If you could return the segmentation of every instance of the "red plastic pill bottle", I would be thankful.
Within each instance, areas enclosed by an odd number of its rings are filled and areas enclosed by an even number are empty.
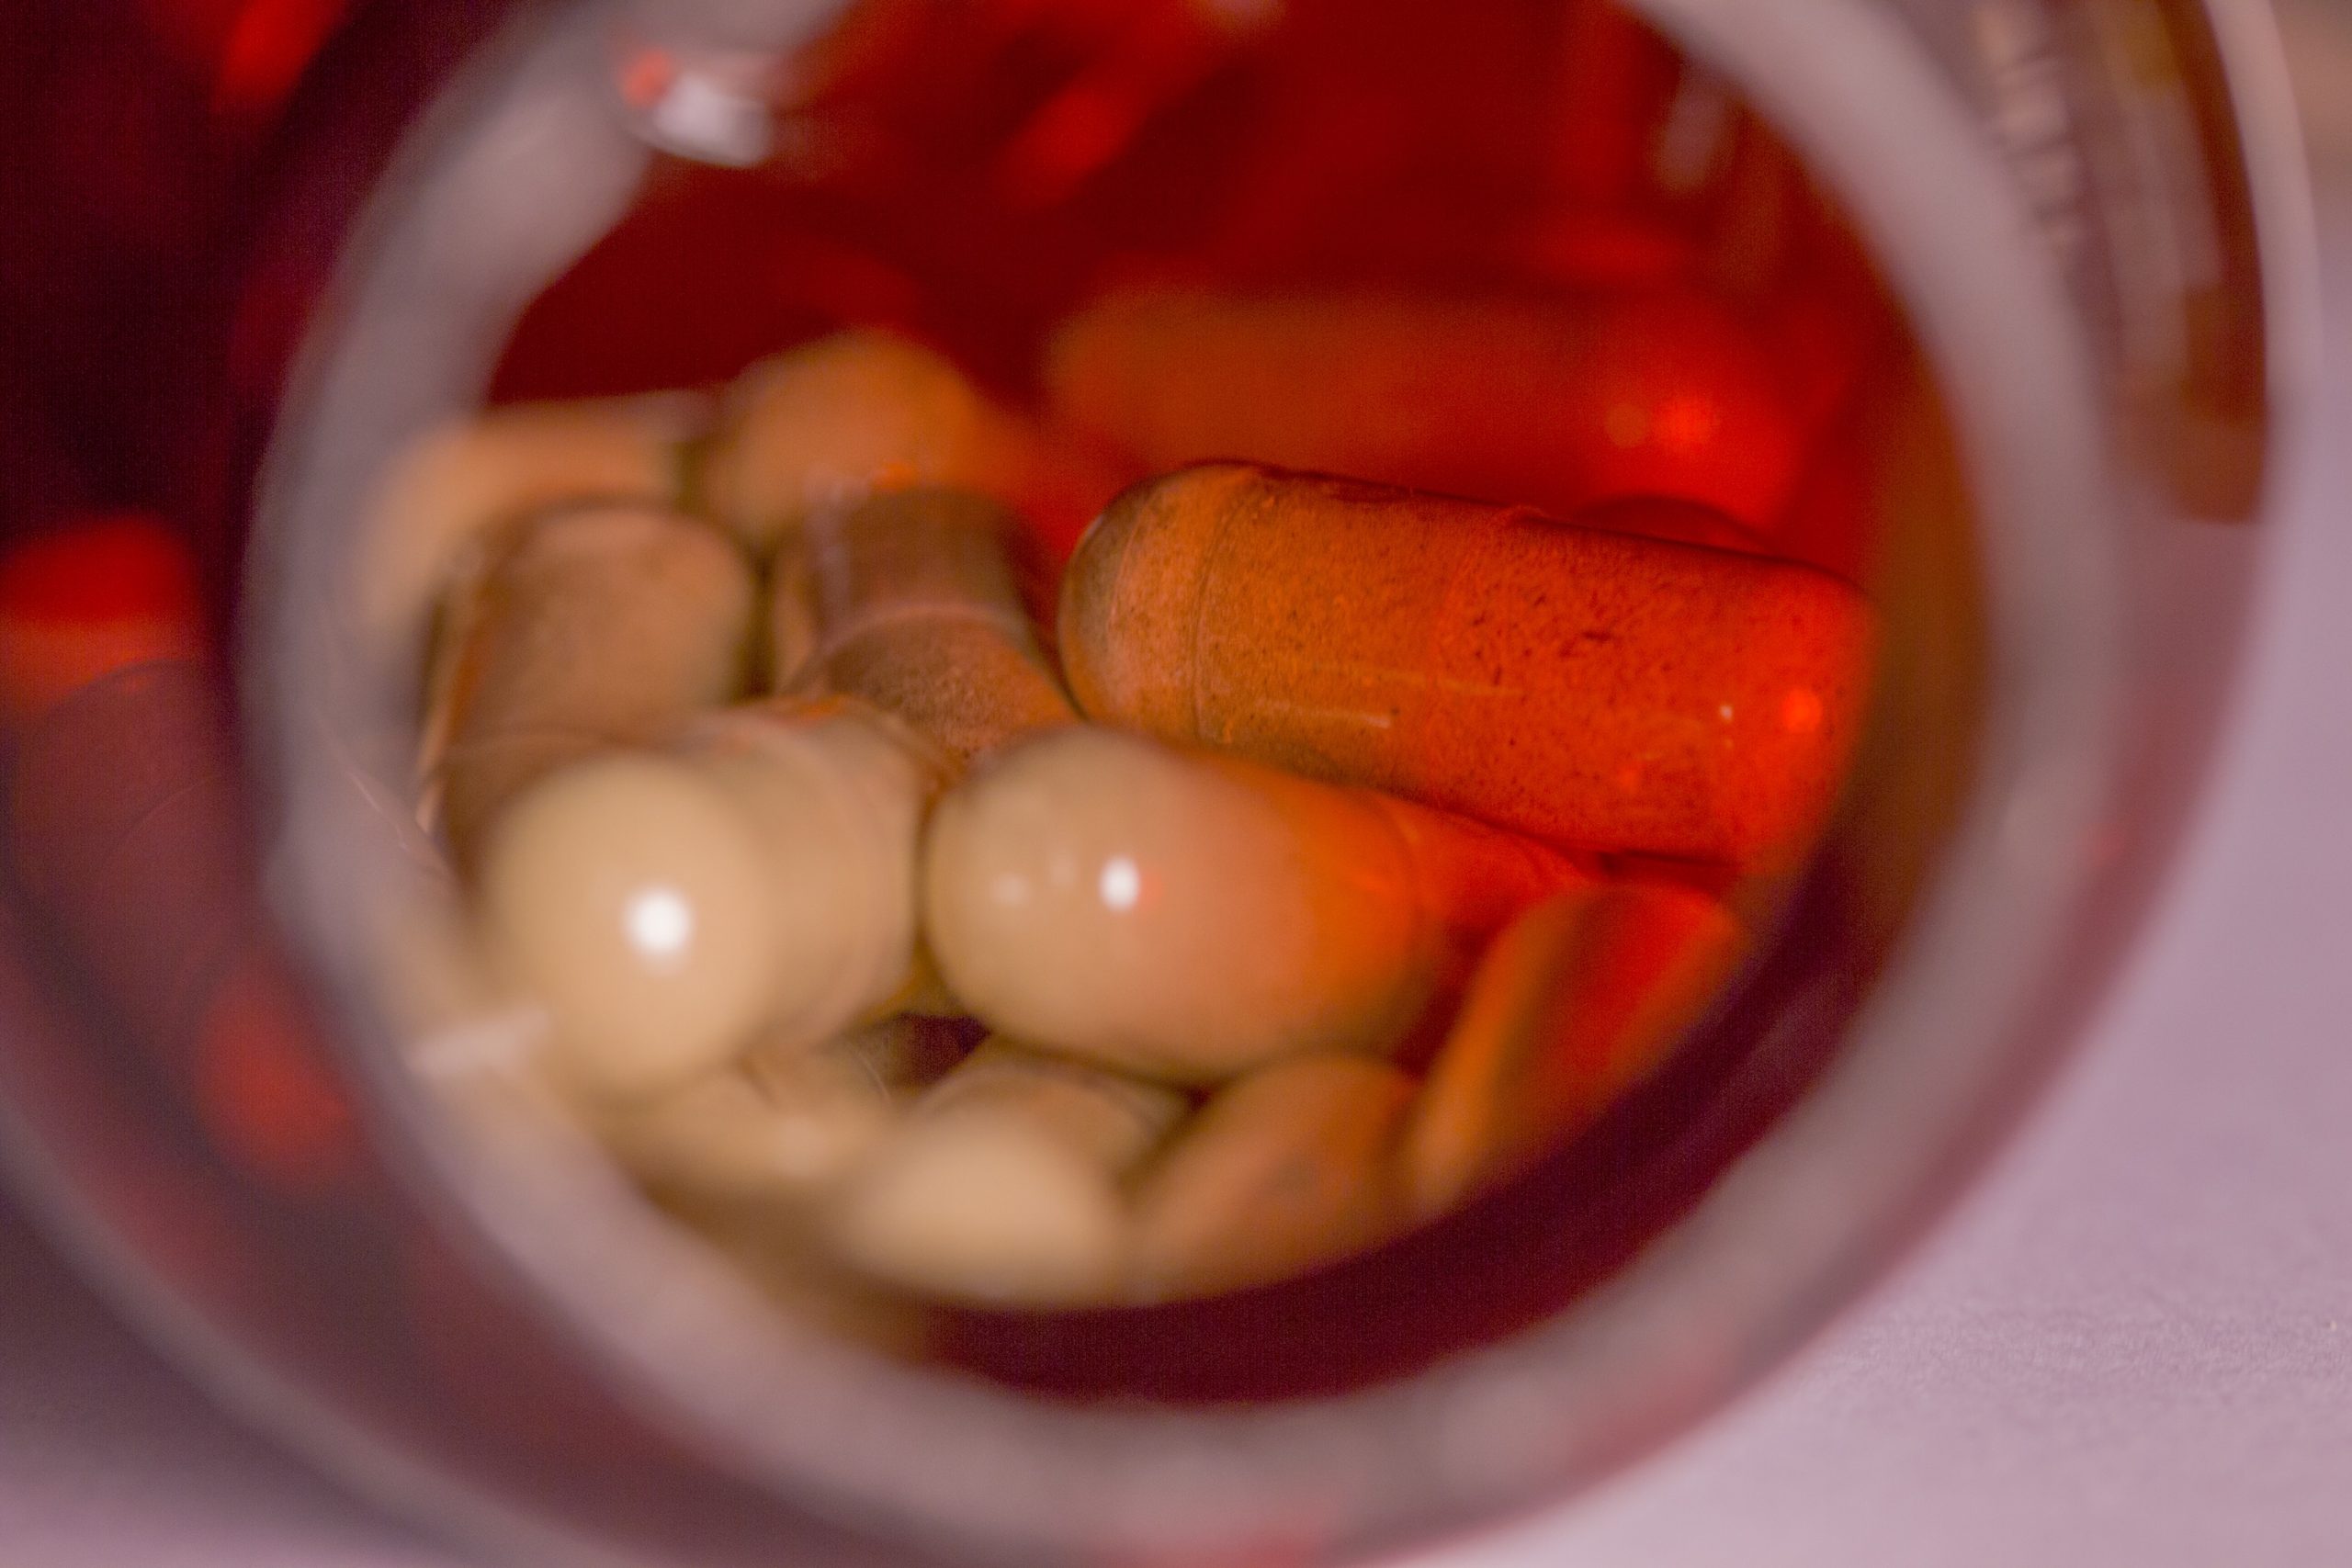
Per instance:
[[[7,563],[0,566],[8,863],[0,932],[0,1150],[22,1195],[129,1315],[232,1404],[373,1495],[521,1560],[606,1564],[1324,1562],[1408,1552],[1597,1482],[1702,1421],[1800,1344],[1935,1221],[2046,1077],[2132,933],[2213,748],[2312,331],[2304,197],[2276,37],[2261,6],[2120,0],[2091,12],[2025,0],[1657,0],[1437,6],[1361,0],[666,0],[514,6],[391,0],[142,32],[172,6],[88,5],[46,41],[57,71],[141,49],[151,90],[65,93],[24,198],[54,221],[9,259]],[[414,716],[341,608],[371,480],[421,431],[483,402],[715,383],[759,355],[853,321],[922,337],[1012,405],[1037,402],[1036,346],[1074,303],[1122,289],[1652,299],[1697,278],[1721,300],[1768,386],[1771,422],[1743,423],[1716,342],[1609,393],[1594,451],[1682,464],[1776,521],[1741,521],[1870,592],[1883,630],[1871,709],[1844,794],[1743,970],[1665,1066],[1570,1145],[1500,1191],[1375,1252],[1294,1282],[1191,1305],[1037,1315],[913,1312],[884,1354],[774,1310],[593,1159],[455,1117],[412,1066],[500,1050],[496,1023],[428,1041],[380,979],[383,915],[430,885],[403,811]],[[1437,459],[1484,437],[1477,419],[1448,425]]]

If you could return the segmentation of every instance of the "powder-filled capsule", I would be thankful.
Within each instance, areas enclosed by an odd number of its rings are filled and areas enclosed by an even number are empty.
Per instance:
[[[1564,895],[1530,909],[1497,940],[1481,965],[1415,1108],[1401,1149],[1402,1185],[1415,1218],[1432,1218],[1484,1186],[1508,1178],[1574,1132],[1645,1070],[1708,1002],[1744,949],[1744,933],[1721,903],[1694,891],[1663,884],[1623,884]]]
[[[437,784],[441,821],[461,864],[470,865],[483,829],[510,797],[551,770],[602,750],[661,741],[698,712],[730,700],[745,679],[755,592],[748,567],[731,543],[713,530],[676,513],[630,506],[603,506],[543,515],[516,536],[478,584],[455,605],[435,674],[424,748]]]
[[[1849,584],[1805,567],[1563,523],[1541,514],[1244,465],[1219,464],[1173,473],[1126,491],[1089,534],[1063,582],[1059,643],[1071,690],[1088,716],[1181,741],[1206,743],[1304,773],[1381,789],[1566,844],[1706,860],[1748,862],[1802,840],[1838,787],[1871,666],[1872,614]]]
[[[1317,1055],[1279,1063],[1237,1081],[1216,1095],[1147,1173],[1137,1195],[1129,1290],[1147,1301],[1197,1296],[1267,1283],[1340,1258],[1383,1240],[1397,1224],[1393,1158],[1396,1136],[1415,1092],[1414,1079],[1392,1065],[1356,1057]]]
[[[1133,734],[1081,728],[1039,737],[1009,750],[941,801],[932,822],[923,868],[926,937],[944,978],[969,1010],[1008,1033],[1059,1052],[1179,1083],[1214,1083],[1283,1055],[1315,1050],[1374,1052],[1391,1047],[1485,941],[1525,906],[1591,875],[1583,863],[1521,837],[1365,791],[1332,787],[1229,757],[1182,752]]]
[[[1220,458],[1241,458],[1568,513],[1597,500],[1631,495],[1670,495],[1711,504],[1754,528],[1775,520],[1794,480],[1801,454],[1767,359],[1751,333],[1724,308],[1694,290],[1605,291],[1569,300],[1458,299],[1376,292],[1241,297],[1172,292],[1112,296],[1069,320],[1050,346],[1046,382],[1056,418],[1133,453],[1152,470]]]
[[[702,475],[703,498],[717,516],[756,549],[771,548],[817,513],[875,492],[921,484],[960,485],[997,493],[1016,483],[1026,463],[1026,436],[1009,415],[995,408],[946,360],[911,342],[884,333],[857,330],[818,340],[753,366],[732,388]]]
[[[1116,468],[1083,446],[1046,434],[972,386],[952,364],[926,348],[884,332],[842,332],[755,365],[731,389],[701,472],[700,497],[714,515],[759,553],[773,548],[817,514],[876,494],[921,485],[978,491],[1021,510],[1060,553],[1121,480]]]
[[[375,645],[403,653],[419,640],[439,593],[458,575],[468,551],[486,546],[498,532],[558,505],[615,502],[673,506],[682,497],[685,456],[709,423],[710,400],[697,394],[672,392],[635,398],[511,405],[436,428],[417,441],[390,465],[375,493],[362,536],[354,589],[360,629]]]
[[[1001,504],[974,492],[920,488],[883,495],[812,519],[805,530],[804,564],[778,564],[773,639],[781,652],[799,643],[804,650],[797,671],[779,671],[785,689],[823,689],[861,699],[896,715],[943,749],[959,767],[1023,734],[1075,723],[1075,713],[1038,647],[1007,559],[1005,544],[1017,525]]]
[[[1116,1290],[1125,1260],[1128,1227],[1121,1180],[1159,1144],[1188,1107],[1185,1096],[1172,1089],[992,1041],[930,1089],[900,1129],[842,1193],[831,1230],[844,1257],[878,1278],[953,1298],[1004,1304],[1078,1303],[1103,1299]]]
[[[496,824],[484,853],[479,901],[490,948],[551,1015],[550,1044],[558,1075],[593,1097],[648,1097],[718,1068],[760,1039],[781,1050],[809,1047],[879,1010],[910,983],[916,938],[915,865],[920,822],[942,776],[939,760],[898,724],[848,704],[801,709],[741,709],[711,718],[674,754],[623,754],[589,760],[546,779]]]

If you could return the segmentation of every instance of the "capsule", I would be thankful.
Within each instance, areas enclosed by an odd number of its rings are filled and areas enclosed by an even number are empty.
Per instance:
[[[1513,835],[1364,791],[1334,788],[1229,757],[1182,753],[1133,734],[1081,728],[1038,738],[1009,751],[940,802],[928,838],[924,873],[926,938],[944,979],[968,1008],[1000,1030],[1044,1047],[1176,1083],[1214,1083],[1280,1056],[1313,1050],[1376,1052],[1392,1046],[1489,935],[1528,904],[1592,874],[1580,862]]]
[[[1136,1197],[1129,1290],[1146,1301],[1199,1296],[1272,1282],[1373,1246],[1396,1228],[1397,1213],[1392,1163],[1396,1137],[1415,1092],[1414,1079],[1392,1065],[1356,1057],[1316,1055],[1276,1064],[1238,1080],[1214,1097],[1148,1172]]]
[[[816,1200],[881,1145],[899,1117],[897,1095],[906,1079],[908,1060],[926,1055],[942,1025],[899,1016],[810,1049],[755,1049],[742,1059],[650,1102],[622,1106],[600,1118],[598,1131],[617,1157],[653,1190],[708,1201],[789,1206]]]
[[[436,670],[424,743],[444,829],[462,865],[470,864],[483,829],[508,798],[553,769],[602,750],[660,741],[698,712],[731,699],[746,676],[755,593],[748,566],[724,536],[684,516],[650,509],[614,506],[548,514],[524,531],[456,608]]]
[[[1746,862],[1800,840],[1838,787],[1871,664],[1872,615],[1850,585],[1804,567],[1560,523],[1526,509],[1487,506],[1231,463],[1189,469],[1131,490],[1095,525],[1065,578],[1060,647],[1071,690],[1089,716],[1181,741],[1207,743],[1313,776],[1379,788],[1560,843],[1685,858]]]
[[[648,1098],[720,1067],[762,1038],[777,1049],[807,1048],[885,1009],[914,975],[916,842],[922,817],[941,777],[936,759],[893,722],[843,704],[810,709],[733,712],[708,721],[674,754],[621,754],[582,761],[538,784],[495,825],[483,858],[478,899],[490,948],[549,1014],[558,1076],[592,1098]]]
[[[1037,645],[1004,551],[1015,522],[1001,504],[971,492],[921,488],[887,494],[812,521],[806,532],[806,566],[778,574],[775,640],[812,645],[785,686],[853,695],[897,716],[940,747],[960,767],[1024,734],[1075,723],[1076,715]]]
[[[1016,417],[996,407],[944,358],[909,341],[877,331],[854,331],[818,340],[754,366],[731,389],[702,474],[702,497],[714,514],[757,552],[771,549],[817,514],[880,492],[921,485],[953,486],[1007,498],[1019,495],[1036,461],[1032,435]]]
[[[991,1041],[929,1091],[904,1127],[853,1182],[833,1215],[832,1231],[842,1255],[867,1272],[909,1287],[953,1298],[1004,1304],[1074,1304],[1103,1299],[1115,1292],[1125,1265],[1128,1221],[1120,1182],[1162,1139],[1187,1108],[1185,1096],[1169,1088]]]
[[[1611,290],[1560,301],[1464,300],[1373,292],[1245,298],[1182,293],[1115,295],[1069,321],[1050,346],[1046,382],[1055,416],[1132,452],[1154,471],[1212,459],[1241,458],[1541,508],[1560,514],[1611,496],[1666,495],[1709,503],[1751,527],[1768,525],[1783,505],[1802,455],[1760,345],[1731,312],[1694,289]]]
[[[1414,1218],[1432,1218],[1486,1185],[1507,1179],[1572,1134],[1649,1066],[1710,998],[1744,949],[1744,933],[1722,905],[1701,894],[1668,885],[1626,884],[1566,894],[1532,908],[1498,938],[1482,964],[1417,1102],[1402,1144],[1402,1184]]]
[[[710,400],[697,394],[666,393],[637,398],[513,405],[440,426],[415,442],[389,467],[368,507],[354,583],[360,631],[379,646],[402,653],[418,646],[439,595],[462,573],[469,553],[490,546],[500,532],[552,508],[596,502],[674,506],[683,495],[686,457],[710,421]]]

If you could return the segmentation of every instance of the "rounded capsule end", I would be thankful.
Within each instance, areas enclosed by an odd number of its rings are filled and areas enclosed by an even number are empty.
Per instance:
[[[969,1009],[1009,1035],[1092,1062],[1175,1083],[1216,1083],[1271,1059],[1317,1046],[1374,1049],[1387,1043],[1423,980],[1425,920],[1385,818],[1346,793],[1104,728],[1069,728],[1011,750],[943,800],[932,820],[923,874],[925,933],[944,979]]]
[[[776,910],[754,834],[727,800],[690,768],[657,757],[615,756],[581,763],[552,775],[514,802],[494,825],[481,864],[480,902],[486,937],[495,953],[551,1016],[555,1071],[574,1087],[603,1099],[649,1096],[692,1079],[729,1059],[752,1039],[770,1002],[767,957],[776,944]]]
[[[934,483],[999,494],[1019,482],[1030,460],[1025,435],[946,359],[915,343],[880,331],[851,331],[807,344],[752,367],[732,389],[702,471],[702,499],[712,513],[756,550],[765,551],[794,535],[809,517],[877,493]]]
[[[1217,541],[1238,492],[1256,471],[1239,464],[1207,464],[1150,479],[1123,491],[1086,532],[1065,574],[1058,614],[1058,635],[1066,678],[1081,710],[1091,718],[1174,739],[1197,739],[1194,635]]]
[[[906,1287],[953,1299],[1003,1304],[1072,1303],[1102,1298],[1115,1289],[1127,1235],[1124,1207],[1111,1175],[1081,1153],[1015,1117],[948,1111],[906,1128],[842,1195],[832,1220],[836,1240],[845,1257],[866,1272]]]

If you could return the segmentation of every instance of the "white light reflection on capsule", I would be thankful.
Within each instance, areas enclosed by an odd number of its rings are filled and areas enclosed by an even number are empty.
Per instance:
[[[668,967],[683,957],[695,934],[695,919],[689,902],[673,888],[657,886],[636,893],[628,901],[624,911],[624,922],[630,944],[641,956]]]
[[[1141,888],[1141,875],[1136,862],[1128,856],[1117,856],[1107,862],[1101,871],[1098,886],[1102,901],[1108,908],[1123,911],[1134,908],[1139,898]]]

